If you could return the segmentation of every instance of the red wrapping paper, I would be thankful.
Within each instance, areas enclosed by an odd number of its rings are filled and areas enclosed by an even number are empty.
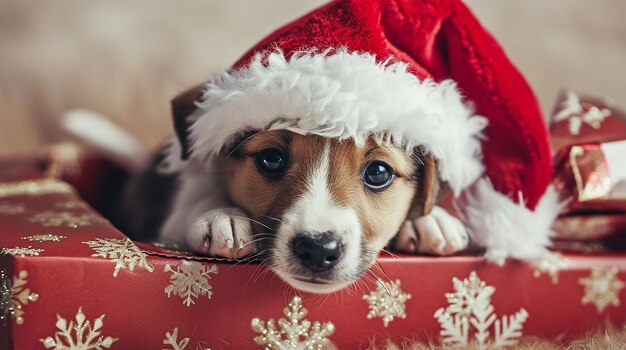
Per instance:
[[[484,312],[491,305],[500,330],[496,333],[496,321],[489,324],[485,342],[494,343],[504,328],[524,336],[572,339],[609,325],[621,326],[626,322],[626,259],[622,253],[552,255],[550,260],[535,264],[508,262],[504,268],[486,263],[478,256],[429,257],[425,256],[380,256],[379,265],[348,290],[327,296],[308,294],[293,290],[264,266],[189,256],[148,244],[131,242],[79,198],[77,192],[63,182],[48,180],[18,184],[4,181],[0,176],[0,246],[0,266],[7,277],[2,280],[14,310],[1,321],[3,346],[18,349],[44,348],[79,340],[77,329],[83,330],[82,341],[98,332],[90,341],[104,349],[175,348],[187,349],[262,348],[267,346],[250,325],[256,317],[257,330],[270,319],[286,318],[282,311],[298,295],[309,313],[301,319],[320,323],[320,329],[332,334],[324,337],[338,348],[357,348],[392,340],[399,342],[409,339],[451,342],[476,339],[477,330],[471,325],[472,312],[462,319],[464,307],[455,311],[453,301],[455,287],[471,292],[471,283],[482,297]],[[370,303],[379,308],[385,305],[370,296],[393,297],[391,319],[371,312]],[[456,337],[440,333],[455,323],[461,328],[467,322],[467,337]],[[14,167],[14,162],[0,162],[2,169]],[[509,326],[513,324],[519,328],[503,327],[505,316]],[[34,170],[24,177],[38,178]],[[389,284],[379,288],[377,278]],[[514,342],[516,337],[498,339]],[[19,177],[13,172],[11,182]],[[184,281],[191,281],[189,290]]]
[[[563,91],[559,96],[552,115],[550,125],[550,132],[552,151],[558,151],[569,145],[604,142],[620,141],[626,139],[626,114],[616,106],[614,102],[607,98],[605,99],[579,94],[573,91]]]
[[[574,241],[591,241],[607,239],[613,243],[608,246],[614,249],[626,250],[626,192],[618,188],[624,186],[623,159],[619,154],[626,151],[626,115],[610,101],[586,96],[581,96],[571,90],[560,95],[552,117],[550,129],[552,147],[555,159],[555,175],[552,182],[566,204],[554,227],[556,239]],[[607,149],[611,149],[612,153],[607,155]]]

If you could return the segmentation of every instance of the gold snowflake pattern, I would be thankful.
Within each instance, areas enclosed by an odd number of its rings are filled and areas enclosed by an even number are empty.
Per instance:
[[[173,333],[166,332],[165,337],[164,341],[163,339],[163,344],[171,346],[171,349],[162,349],[165,350],[185,350],[189,342],[190,338],[184,338],[179,341],[178,340],[178,329],[177,327],[171,332]]]
[[[369,319],[376,317],[381,317],[385,328],[396,317],[404,319],[406,318],[406,309],[405,302],[411,298],[411,295],[403,292],[400,287],[400,280],[385,282],[379,278],[377,281],[377,289],[372,291],[369,295],[364,295],[362,298],[368,302],[370,311],[366,317]]]
[[[87,320],[80,306],[75,317],[76,324],[73,320],[68,323],[67,320],[59,315],[57,317],[56,327],[59,331],[55,332],[54,337],[50,336],[44,339],[40,339],[45,348],[59,350],[100,350],[106,348],[110,348],[113,343],[119,339],[108,336],[102,336],[101,331],[103,323],[104,314],[95,319],[92,326],[90,321]]]
[[[103,239],[97,238],[93,241],[82,242],[93,249],[96,253],[91,255],[95,257],[100,257],[111,260],[116,263],[113,274],[116,278],[120,269],[127,269],[134,272],[135,267],[143,268],[153,273],[154,268],[148,261],[145,254],[128,238],[120,239],[111,239],[113,238]]]
[[[453,315],[457,314],[463,317],[467,317],[471,315],[475,304],[479,294],[484,293],[493,294],[495,291],[495,287],[487,286],[485,282],[480,280],[475,272],[472,272],[469,277],[462,280],[453,277],[453,286],[455,291],[451,293],[445,293],[445,296],[449,305],[445,308],[445,313]]]
[[[26,209],[24,205],[19,203],[12,203],[8,202],[4,201],[6,202],[0,202],[0,215],[15,215],[22,214],[26,212]]]
[[[8,274],[4,269],[0,269],[0,320],[2,325],[6,325],[7,319],[13,314],[13,310],[12,289],[10,285],[10,278]]]
[[[45,227],[60,226],[64,226],[70,228],[77,228],[91,225],[95,223],[106,223],[106,220],[94,214],[89,213],[77,214],[66,211],[43,211],[32,216],[29,221],[34,223],[38,223]]]
[[[438,309],[434,315],[441,327],[440,333],[443,344],[449,347],[467,347],[470,342],[476,342],[481,349],[486,348],[496,348],[516,346],[518,338],[522,336],[523,325],[529,316],[528,312],[522,308],[513,315],[504,316],[499,320],[494,313],[494,308],[491,302],[491,297],[495,292],[495,288],[488,285],[478,277],[473,270],[469,277],[462,280],[453,277],[453,285],[456,292],[444,294],[449,305]],[[490,331],[492,324],[494,328],[494,334],[493,341],[490,341]],[[470,340],[470,328],[474,329],[474,340]]]
[[[26,195],[41,195],[61,193],[73,193],[73,188],[68,183],[55,179],[47,179],[43,180],[34,180],[14,182],[8,182],[0,183],[0,197],[4,197]]]
[[[58,242],[63,239],[68,237],[59,235],[51,234],[36,234],[38,235],[33,235],[22,237],[22,239],[30,241],[39,242]]]
[[[302,305],[301,297],[295,296],[283,312],[287,318],[280,318],[277,323],[272,319],[266,322],[256,318],[252,319],[251,324],[252,330],[259,335],[254,338],[256,345],[265,346],[265,349],[279,349],[283,350],[292,349],[323,349],[332,347],[332,343],[328,338],[334,331],[334,326],[331,322],[321,323],[317,321],[312,323],[305,318],[308,312]]]
[[[18,275],[13,277],[12,286],[9,282],[9,276],[4,270],[0,270],[0,320],[4,322],[11,316],[19,326],[24,323],[24,315],[25,313],[22,307],[30,302],[36,302],[39,296],[35,293],[30,292],[30,288],[26,288],[28,273],[24,270],[20,271]]]
[[[169,264],[166,264],[164,272],[170,272],[170,283],[163,291],[170,297],[172,293],[182,298],[184,304],[188,307],[192,305],[199,296],[206,295],[209,300],[213,295],[212,287],[209,282],[212,274],[218,274],[218,269],[216,265],[206,266],[199,262],[183,261],[181,265],[174,271]]]
[[[83,202],[75,200],[70,200],[66,201],[62,201],[55,203],[54,207],[61,209],[83,209],[88,208],[87,204]]]
[[[559,274],[561,270],[568,268],[572,263],[560,253],[556,252],[557,253],[551,253],[541,260],[536,268],[533,273],[536,278],[538,278],[543,274],[541,273],[545,273],[550,277],[553,284],[558,284],[559,280]]]
[[[626,284],[618,278],[617,274],[619,271],[617,267],[607,268],[593,268],[589,277],[584,277],[579,279],[579,283],[584,286],[584,294],[581,300],[582,305],[591,303],[595,305],[598,313],[602,313],[609,305],[616,306],[620,306],[620,301],[619,296],[620,292]]]
[[[9,255],[18,255],[22,257],[27,256],[25,255],[34,256],[38,256],[39,254],[40,253],[44,251],[44,249],[40,249],[32,248],[31,246],[25,247],[19,247],[17,246],[13,248],[1,248],[0,250],[0,254]]]
[[[30,302],[37,302],[39,295],[31,292],[29,288],[26,288],[28,274],[26,270],[21,270],[18,275],[13,277],[13,283],[11,289],[11,313],[17,324],[20,325],[24,323],[24,317],[23,317],[25,313],[22,308],[23,305],[26,305]]]
[[[586,124],[595,129],[599,129],[606,118],[610,117],[612,114],[611,110],[607,108],[601,108],[586,102],[581,102],[577,94],[572,91],[568,91],[565,100],[561,105],[561,109],[554,117],[555,121],[559,121],[564,119],[568,119],[568,128],[571,135],[578,135],[583,124]]]

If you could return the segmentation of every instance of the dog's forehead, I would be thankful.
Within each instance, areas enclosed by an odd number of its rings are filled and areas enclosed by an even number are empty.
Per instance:
[[[330,151],[330,163],[344,166],[332,169],[339,171],[343,168],[354,166],[360,166],[365,162],[380,160],[387,162],[397,171],[404,175],[410,175],[414,170],[414,158],[411,152],[404,149],[378,142],[372,137],[368,138],[364,145],[358,146],[352,139],[340,140],[313,135],[303,135],[283,130],[260,131],[247,138],[241,147],[249,153],[254,153],[270,148],[277,148],[289,153],[293,157],[292,161],[312,161],[321,157],[324,145],[328,144]]]
[[[233,151],[235,153],[253,153],[261,151],[268,148],[277,148],[281,149],[289,146],[291,139],[290,133],[285,131],[260,131],[248,135],[244,135],[237,141]]]

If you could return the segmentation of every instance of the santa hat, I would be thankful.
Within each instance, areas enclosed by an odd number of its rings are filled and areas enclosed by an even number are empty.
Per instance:
[[[506,257],[532,259],[541,256],[549,243],[550,227],[558,211],[556,194],[547,190],[552,168],[547,132],[537,101],[528,85],[496,42],[460,0],[337,0],[317,9],[272,33],[249,51],[229,70],[206,83],[203,96],[193,116],[188,146],[175,143],[168,164],[174,170],[182,165],[179,151],[189,146],[189,160],[206,163],[237,135],[247,130],[282,129],[340,139],[353,139],[358,145],[370,136],[406,148],[421,146],[438,160],[440,178],[453,190],[473,240],[487,249],[487,258],[502,263]]]

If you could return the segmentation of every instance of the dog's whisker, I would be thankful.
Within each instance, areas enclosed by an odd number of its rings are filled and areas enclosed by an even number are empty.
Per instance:
[[[245,262],[251,260],[264,253],[265,252],[260,251],[255,253],[241,258],[242,259],[237,259],[238,262]]]
[[[271,216],[265,215],[261,215],[264,217],[270,220],[273,220],[279,222],[279,223],[283,223],[285,221],[282,219]]]
[[[400,258],[400,256],[398,256],[398,255],[394,253],[389,250],[382,248],[384,249],[380,250],[390,255],[394,258]]]
[[[383,267],[377,259],[374,266],[378,266],[379,269],[382,273],[387,281],[387,282],[391,282],[391,279],[386,272]]]
[[[227,155],[227,157],[228,157],[232,156],[237,149],[244,144],[253,137],[257,135],[257,133],[254,133],[246,137],[237,144]]]
[[[246,243],[246,245],[251,244],[252,244],[266,240],[270,240],[273,238],[271,237],[262,237],[255,239]]]
[[[265,276],[266,275],[270,272],[270,268],[266,266],[267,261],[262,263],[259,270],[258,270],[259,272],[256,277],[253,281],[253,283],[256,283],[260,278]],[[272,274],[271,276],[273,276]]]
[[[352,297],[353,296],[357,296],[354,293],[353,289],[354,287],[353,285],[349,285],[349,286],[345,288],[345,293]],[[342,295],[342,302],[343,300],[343,293],[341,293]]]
[[[290,290],[292,288],[291,285],[287,284],[283,289],[282,296],[284,300],[289,300],[292,298],[289,298]]]
[[[251,283],[253,284],[257,282],[264,275],[267,270],[263,263],[260,263],[251,276],[246,284],[246,286]]]
[[[256,282],[256,278],[255,280],[256,275],[261,271],[259,270],[263,268],[262,263],[258,263],[260,264],[254,269],[252,273],[248,278],[245,285],[244,284],[244,288],[247,288],[250,283],[252,283]]]
[[[324,294],[322,299],[322,303],[325,304],[330,297],[330,294]]]
[[[381,280],[376,273],[372,271],[368,271],[368,273],[363,276],[365,280],[375,285],[377,284],[379,280]]]
[[[243,216],[238,216],[234,215],[231,217],[238,218],[239,218],[247,220],[258,224],[272,231],[274,231],[274,229],[264,224],[259,221],[256,220],[249,217]]]
[[[341,299],[342,305],[345,301],[345,294],[347,293],[342,293],[339,295],[341,295]],[[346,292],[349,293],[349,290]]]
[[[356,281],[350,285],[347,289],[348,289],[348,293],[353,297],[357,297],[357,289],[359,284],[358,281]]]
[[[362,279],[358,280],[363,284],[363,287],[367,288],[367,284],[365,283],[366,281],[372,284],[376,285],[378,280],[378,279],[375,275],[374,277],[376,278],[373,278],[367,275],[367,274],[365,275],[364,275]]]
[[[256,283],[260,277],[265,273],[263,272],[267,272],[268,270],[266,267],[266,263],[269,261],[270,257],[266,258],[260,262],[248,279],[246,283],[244,288],[245,288],[251,283]]]
[[[232,264],[227,268],[230,269],[235,266],[243,263],[247,263],[252,261],[253,260],[257,257],[262,255],[265,252],[257,252],[257,253],[238,259]]]
[[[361,291],[363,295],[367,294],[367,286],[364,280],[363,279],[359,279],[355,284]]]
[[[275,237],[275,233],[271,232],[258,232],[253,235],[253,236],[258,237]]]
[[[382,272],[378,262],[377,260],[373,262],[370,268],[370,269],[366,272],[371,274],[375,277],[378,278],[378,275],[375,273],[378,271]]]
[[[272,233],[266,232],[260,232],[253,235],[254,238],[258,238],[271,239],[276,237],[276,235]]]

